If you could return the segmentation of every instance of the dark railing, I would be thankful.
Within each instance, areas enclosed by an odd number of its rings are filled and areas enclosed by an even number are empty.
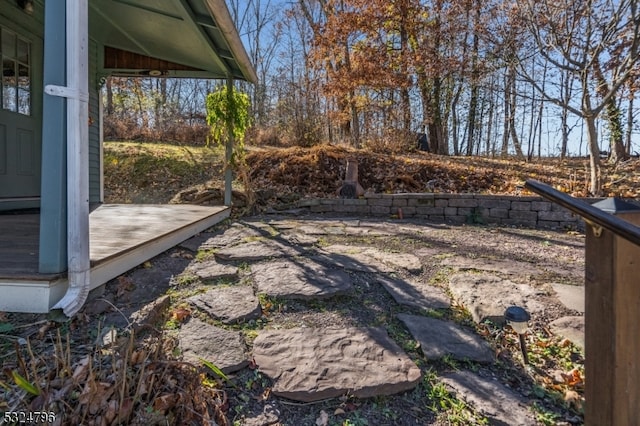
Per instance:
[[[640,228],[583,201],[572,197],[536,180],[527,180],[525,184],[526,188],[556,203],[581,216],[588,222],[592,224],[598,225],[635,244],[640,246]]]
[[[640,211],[627,211],[624,220],[587,203],[569,196],[537,181],[526,181],[525,187],[583,217],[591,231],[585,235],[585,355],[585,426],[640,426],[638,419],[640,411],[640,367],[638,363],[640,351],[640,334],[636,331],[640,320],[640,288],[638,284],[640,273]]]

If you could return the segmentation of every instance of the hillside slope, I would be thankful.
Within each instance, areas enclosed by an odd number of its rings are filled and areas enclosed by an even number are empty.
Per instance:
[[[247,156],[252,188],[259,194],[258,200],[264,204],[309,197],[333,197],[345,176],[347,160],[358,160],[359,180],[365,190],[380,193],[417,192],[430,192],[532,195],[522,187],[527,179],[537,179],[573,196],[587,196],[588,176],[587,159],[546,159],[530,162],[519,161],[513,158],[461,157],[441,156],[424,153],[411,153],[403,156],[382,154],[330,145],[321,145],[309,148],[251,148]],[[220,202],[220,196],[214,195],[222,189],[222,152],[205,148],[177,147],[155,144],[133,144],[109,142],[105,144],[105,186],[106,202],[114,203],[119,202],[197,202],[212,204]],[[604,196],[619,196],[629,198],[640,198],[640,160],[633,159],[617,166],[604,165]],[[240,192],[244,189],[236,181],[234,188]]]

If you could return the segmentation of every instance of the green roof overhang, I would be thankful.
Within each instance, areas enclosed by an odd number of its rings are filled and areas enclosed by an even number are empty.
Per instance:
[[[232,78],[256,83],[257,79],[255,70],[243,46],[224,0],[90,0],[89,5],[89,26],[90,36],[105,46],[103,69],[108,73],[139,76],[145,75],[204,78]]]

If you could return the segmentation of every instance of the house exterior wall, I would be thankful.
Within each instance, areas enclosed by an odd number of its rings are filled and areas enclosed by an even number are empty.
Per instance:
[[[101,164],[102,156],[101,152],[102,148],[101,144],[100,125],[101,118],[100,115],[102,110],[99,105],[100,99],[100,87],[98,76],[98,43],[94,40],[90,39],[88,52],[89,58],[89,201],[92,203],[98,203],[102,202],[102,184],[101,173],[102,169]]]

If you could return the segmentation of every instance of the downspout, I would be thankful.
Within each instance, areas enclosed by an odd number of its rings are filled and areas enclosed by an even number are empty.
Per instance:
[[[69,283],[66,295],[51,309],[61,309],[68,318],[74,316],[84,304],[88,296],[90,285],[89,231],[89,208],[88,125],[88,13],[87,0],[66,0],[66,60],[67,76],[66,87],[47,85],[44,92],[50,95],[67,97],[67,221],[68,279]]]

